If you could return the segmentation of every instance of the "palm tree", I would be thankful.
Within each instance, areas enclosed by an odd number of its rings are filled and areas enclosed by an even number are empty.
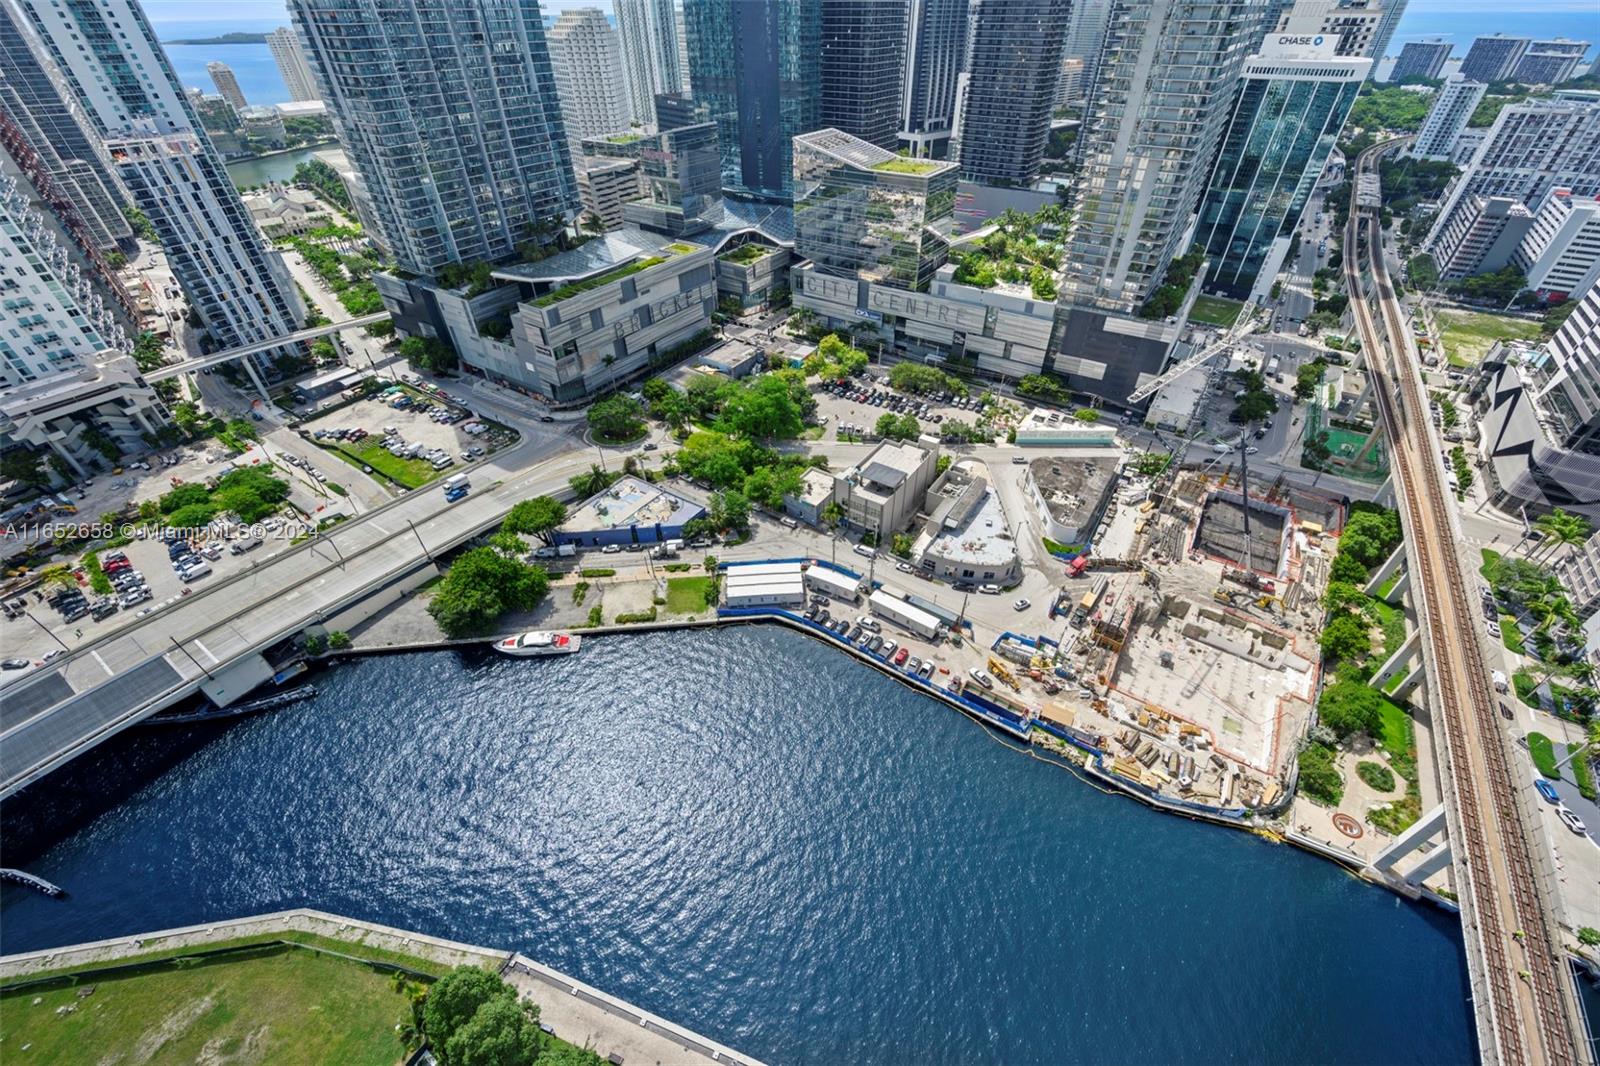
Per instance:
[[[1600,718],[1588,723],[1584,743],[1571,749],[1565,757],[1555,764],[1558,771],[1576,756],[1600,745]]]
[[[1592,526],[1586,518],[1557,508],[1549,514],[1541,516],[1533,525],[1543,533],[1543,543],[1528,554],[1530,558],[1541,552],[1552,558],[1563,545],[1577,546],[1586,542],[1592,532]]]

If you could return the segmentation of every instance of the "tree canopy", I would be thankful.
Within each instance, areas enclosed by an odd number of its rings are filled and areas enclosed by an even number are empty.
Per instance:
[[[636,400],[624,395],[614,395],[592,404],[587,413],[588,426],[596,436],[605,441],[626,441],[640,436],[645,430],[643,406]]]
[[[1367,654],[1370,649],[1369,624],[1362,618],[1346,613],[1333,618],[1324,629],[1321,640],[1321,647],[1325,656],[1335,659],[1357,659]]]
[[[1358,680],[1343,679],[1325,687],[1318,703],[1319,722],[1330,729],[1342,740],[1358,733],[1377,736],[1382,728],[1382,697],[1375,689]]]
[[[548,591],[548,577],[544,569],[504,555],[490,547],[472,548],[461,554],[450,567],[428,606],[428,612],[447,635],[453,637],[482,632],[507,611],[533,609]]]
[[[424,1030],[444,1066],[457,1066],[449,1052],[450,1039],[470,1021],[480,1008],[495,998],[512,996],[512,991],[499,976],[479,967],[461,965],[434,983],[429,990],[423,1012]]]
[[[469,1019],[454,1030],[444,1044],[444,1066],[533,1066],[539,1060],[543,1039],[538,1023],[538,1006],[520,1000],[508,990],[480,1004]]]
[[[566,520],[567,510],[565,504],[549,496],[541,496],[522,501],[514,505],[503,521],[501,529],[505,532],[535,536],[547,544],[552,543],[554,531]]]

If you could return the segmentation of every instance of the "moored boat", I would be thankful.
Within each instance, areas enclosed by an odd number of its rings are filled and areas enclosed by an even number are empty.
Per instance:
[[[495,642],[495,649],[505,654],[522,657],[531,657],[573,654],[579,650],[581,640],[579,636],[562,632],[544,631],[531,631]]]

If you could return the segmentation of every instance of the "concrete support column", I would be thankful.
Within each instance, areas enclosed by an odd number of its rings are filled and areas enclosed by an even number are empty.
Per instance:
[[[271,400],[268,390],[255,364],[253,356],[247,356],[239,361],[243,366],[248,376],[259,392],[264,403],[270,404]]]
[[[1379,587],[1406,564],[1405,546],[1401,543],[1378,568],[1373,574],[1363,591],[1369,595],[1376,595]]]
[[[1381,506],[1394,507],[1396,503],[1392,472],[1379,487],[1374,494],[1373,501]]]
[[[1400,701],[1408,699],[1410,695],[1425,679],[1425,666],[1422,661],[1418,661],[1414,668],[1391,694],[1395,700]]]
[[[1401,574],[1399,579],[1390,590],[1387,596],[1383,597],[1384,601],[1391,604],[1398,603],[1409,590],[1409,582],[1410,574],[1408,570]]]
[[[1383,427],[1380,420],[1374,426],[1353,459],[1356,464],[1365,461],[1371,450],[1383,437]]]
[[[1434,874],[1447,867],[1453,858],[1449,840],[1445,839],[1416,864],[1412,869],[1401,875],[1410,884],[1419,885]]]
[[[1444,831],[1446,823],[1445,807],[1442,803],[1423,813],[1416,823],[1406,830],[1372,860],[1372,866],[1383,871],[1392,869],[1396,861],[1411,853],[1436,834]]]
[[[1414,629],[1403,645],[1386,661],[1373,676],[1369,683],[1380,690],[1402,670],[1420,651],[1421,633],[1419,629]]]
[[[60,457],[65,464],[81,479],[87,479],[90,475],[81,463],[70,452],[53,439],[48,442],[52,453]]]

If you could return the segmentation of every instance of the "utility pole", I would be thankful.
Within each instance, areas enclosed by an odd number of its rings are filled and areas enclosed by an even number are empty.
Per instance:
[[[169,636],[169,640],[181,651],[189,658],[191,662],[204,673],[209,680],[215,680],[215,677],[181,644],[173,637]]]

